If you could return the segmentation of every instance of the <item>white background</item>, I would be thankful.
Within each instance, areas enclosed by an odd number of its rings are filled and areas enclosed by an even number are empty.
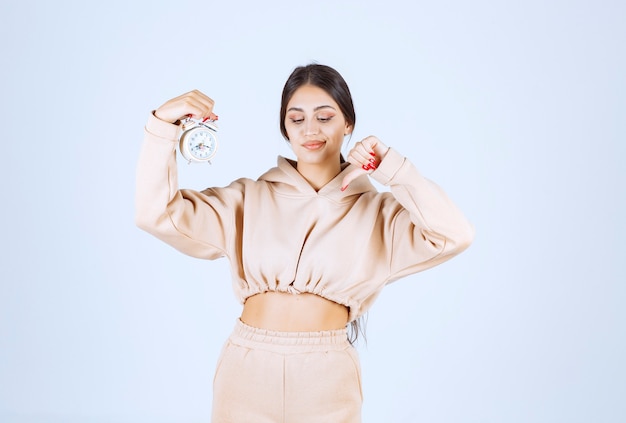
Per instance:
[[[289,151],[278,130],[279,99],[283,83],[295,66],[315,61],[336,67],[351,85],[357,110],[356,140],[372,133],[410,158],[424,174],[441,185],[474,223],[478,236],[468,251],[442,266],[399,281],[385,289],[369,314],[367,345],[359,343],[364,383],[364,422],[494,423],[539,422],[626,422],[626,297],[623,241],[625,230],[624,150],[626,109],[624,3],[619,1],[407,1],[142,1],[2,1],[0,12],[2,155],[2,250],[0,263],[0,421],[9,423],[104,422],[208,422],[210,414],[213,372],[217,355],[240,310],[232,294],[226,261],[207,262],[186,257],[133,226],[134,171],[147,114],[166,100],[196,87],[214,98],[219,116],[221,148],[213,166],[181,166],[181,185],[192,189],[225,184],[240,176],[257,177]]]

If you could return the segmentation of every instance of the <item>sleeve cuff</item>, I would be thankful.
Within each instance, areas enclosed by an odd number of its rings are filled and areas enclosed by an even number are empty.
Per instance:
[[[149,116],[145,128],[147,132],[157,137],[173,141],[177,140],[180,126],[158,119],[152,111]]]
[[[405,162],[406,158],[390,147],[385,157],[380,163],[377,169],[371,173],[371,177],[378,182],[388,186]]]

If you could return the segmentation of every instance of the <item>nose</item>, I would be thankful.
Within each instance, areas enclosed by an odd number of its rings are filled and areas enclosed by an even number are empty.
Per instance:
[[[319,127],[318,122],[314,119],[307,119],[305,125],[305,135],[314,135],[318,133],[319,131]]]

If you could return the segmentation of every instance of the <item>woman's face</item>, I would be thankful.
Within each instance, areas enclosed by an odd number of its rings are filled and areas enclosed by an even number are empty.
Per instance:
[[[320,164],[331,163],[335,166],[338,162],[344,138],[353,129],[347,123],[338,105],[328,93],[319,87],[311,85],[304,85],[296,90],[288,103],[285,118],[285,126],[290,144],[300,163]]]

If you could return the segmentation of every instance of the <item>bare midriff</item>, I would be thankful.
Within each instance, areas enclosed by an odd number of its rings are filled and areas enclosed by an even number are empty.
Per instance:
[[[276,292],[268,292],[251,296],[246,300],[241,317],[242,322],[253,327],[277,331],[304,332],[341,329],[346,326],[348,319],[348,308],[342,305],[314,294],[306,293],[295,294]]]

